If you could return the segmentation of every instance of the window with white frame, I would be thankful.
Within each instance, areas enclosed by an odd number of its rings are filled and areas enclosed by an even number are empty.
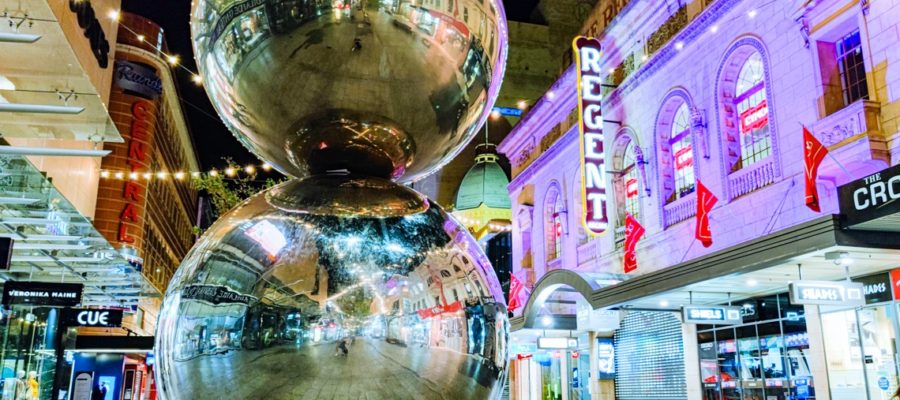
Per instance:
[[[770,156],[772,151],[772,146],[769,125],[769,111],[767,101],[764,66],[761,54],[754,51],[744,62],[738,75],[733,102],[737,112],[739,128],[740,152],[740,160],[732,169],[736,170],[748,167]]]
[[[673,160],[672,161],[674,176],[675,189],[673,195],[672,200],[676,200],[686,196],[694,191],[695,187],[695,178],[693,160],[694,156],[694,152],[692,140],[691,121],[691,113],[687,103],[683,101],[676,111],[672,122],[669,143]]]
[[[842,90],[844,105],[849,105],[859,100],[868,98],[868,90],[865,66],[862,51],[861,39],[859,29],[843,37],[835,43],[835,52],[839,71],[841,78]]]
[[[563,228],[565,212],[562,194],[558,188],[553,187],[548,194],[545,209],[545,223],[547,250],[547,259],[552,260],[559,259],[562,254],[562,244]]]
[[[622,167],[620,171],[622,175],[621,185],[624,195],[624,212],[631,215],[635,218],[639,218],[639,176],[636,162],[637,160],[634,141],[630,141],[627,146],[623,154],[622,163]],[[624,218],[622,218],[619,225],[624,225]]]

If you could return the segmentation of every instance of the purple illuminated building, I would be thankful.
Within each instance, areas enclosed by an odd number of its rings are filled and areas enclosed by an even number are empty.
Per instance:
[[[889,398],[898,390],[897,307],[900,260],[900,65],[900,3],[882,0],[688,0],[684,1],[620,0],[598,2],[581,31],[603,42],[606,77],[603,102],[609,229],[604,236],[590,237],[581,224],[583,210],[575,68],[567,69],[498,147],[511,161],[513,275],[529,289],[512,321],[510,396],[514,399],[876,399]],[[822,212],[807,208],[803,126],[829,151],[815,180]],[[698,180],[719,199],[708,217],[714,243],[708,248],[695,239]],[[623,271],[624,219],[630,213],[647,231],[636,247],[637,271]]]

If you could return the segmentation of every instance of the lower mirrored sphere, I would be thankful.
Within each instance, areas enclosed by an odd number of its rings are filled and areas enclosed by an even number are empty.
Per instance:
[[[162,399],[478,399],[499,398],[506,369],[508,319],[502,290],[493,269],[478,244],[465,229],[437,205],[412,190],[382,179],[330,176],[288,182],[253,197],[224,216],[203,235],[175,275],[167,293],[159,319],[156,345],[158,389]],[[346,196],[347,190],[357,190],[368,195]]]

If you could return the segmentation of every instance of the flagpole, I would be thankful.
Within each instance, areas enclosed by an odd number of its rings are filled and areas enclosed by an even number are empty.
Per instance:
[[[853,180],[853,176],[847,169],[831,152],[827,150],[826,155],[835,162],[838,166],[847,176],[851,180]],[[812,135],[815,136],[813,131],[808,129],[803,123],[798,121],[798,125],[799,123],[803,129],[809,130]]]

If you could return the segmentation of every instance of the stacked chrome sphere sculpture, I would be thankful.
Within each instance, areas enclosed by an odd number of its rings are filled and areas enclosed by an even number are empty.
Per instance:
[[[506,63],[506,24],[501,0],[412,1],[408,0],[196,0],[191,15],[196,58],[208,93],[224,122],[245,146],[293,180],[256,195],[222,217],[200,239],[176,273],[165,296],[158,324],[156,373],[161,399],[318,399],[361,398],[404,399],[478,399],[498,397],[506,371],[507,314],[502,290],[490,263],[468,231],[427,197],[401,185],[431,174],[455,156],[484,123],[497,96]]]

